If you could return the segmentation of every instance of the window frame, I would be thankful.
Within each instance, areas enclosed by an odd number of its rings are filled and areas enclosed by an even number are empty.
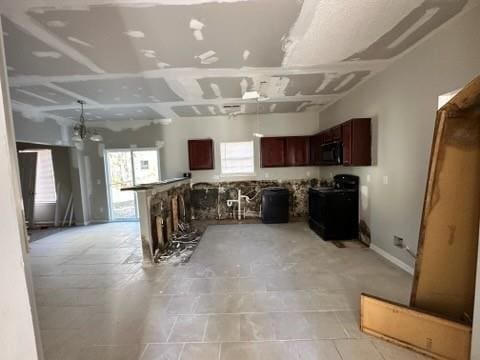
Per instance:
[[[219,143],[220,151],[220,176],[223,177],[247,176],[255,176],[255,144],[254,140],[244,140],[240,141],[224,141]],[[224,157],[222,149],[230,144],[233,144],[244,143],[251,145],[251,157],[245,158],[232,158]],[[251,171],[227,172],[224,171],[224,161],[231,161],[240,160],[242,159],[251,160],[252,164],[251,165]]]

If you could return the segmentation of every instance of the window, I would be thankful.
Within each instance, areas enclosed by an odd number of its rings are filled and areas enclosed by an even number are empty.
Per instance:
[[[245,142],[228,142],[220,144],[221,156],[221,168],[222,174],[250,174],[254,172],[254,146],[253,141],[249,141]]]
[[[37,153],[35,181],[35,193],[34,200],[35,204],[42,203],[56,203],[56,192],[54,170],[51,150],[47,149],[43,150],[23,150],[20,152],[32,152]]]

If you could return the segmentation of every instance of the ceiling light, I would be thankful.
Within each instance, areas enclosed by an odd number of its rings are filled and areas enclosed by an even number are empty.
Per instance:
[[[86,120],[84,114],[84,106],[86,102],[82,100],[76,100],[81,106],[81,112],[79,122],[74,127],[73,135],[72,137],[72,141],[77,142],[82,142],[88,139],[94,142],[99,142],[103,141],[103,137],[99,134],[98,134],[96,130],[89,130],[85,124]]]
[[[103,137],[99,134],[95,132],[96,133],[94,133],[90,136],[90,140],[94,142],[101,142],[103,141]]]
[[[162,125],[168,125],[172,123],[172,119],[170,118],[166,118],[162,119],[158,119],[158,123]]]
[[[247,91],[243,94],[242,99],[245,100],[252,100],[257,99],[261,96],[260,95],[257,91]]]

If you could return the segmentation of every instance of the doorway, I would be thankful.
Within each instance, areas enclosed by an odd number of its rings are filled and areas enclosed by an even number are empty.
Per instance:
[[[138,213],[136,195],[134,191],[121,191],[122,188],[157,182],[160,180],[159,154],[158,149],[143,148],[141,149],[118,149],[105,151],[105,159],[108,201],[109,207],[109,217],[111,221],[121,221],[138,220]]]
[[[47,148],[39,148],[35,149],[24,149],[18,151],[18,159],[20,175],[22,195],[24,206],[26,223],[28,228],[35,226],[47,226],[56,225],[57,221],[56,219],[57,215],[56,213],[59,209],[57,202],[56,178],[58,174],[55,174],[53,161],[52,150]]]

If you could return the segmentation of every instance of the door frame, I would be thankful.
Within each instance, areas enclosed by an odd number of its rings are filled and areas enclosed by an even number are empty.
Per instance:
[[[112,216],[112,212],[110,188],[110,182],[109,169],[108,158],[107,154],[110,152],[130,152],[131,156],[132,176],[132,182],[135,187],[135,170],[133,158],[133,152],[138,151],[156,151],[157,155],[157,159],[158,179],[161,180],[160,155],[159,148],[155,147],[142,147],[140,148],[118,148],[104,149],[103,151],[105,178],[106,193],[107,197],[108,214],[108,218],[109,222],[126,222],[131,221],[135,222],[139,220],[138,201],[136,192],[134,192],[135,206],[135,218],[116,219]]]

